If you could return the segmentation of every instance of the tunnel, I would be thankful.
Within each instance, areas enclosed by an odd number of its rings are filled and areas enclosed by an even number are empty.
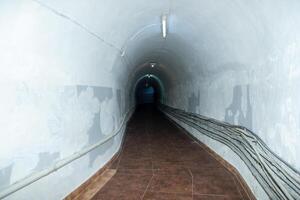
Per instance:
[[[48,200],[65,199],[224,199],[300,199],[300,91],[300,2],[296,0],[264,0],[260,1],[234,0],[212,1],[196,0],[74,0],[1,0],[0,5],[0,135],[0,199]]]
[[[162,103],[163,95],[163,86],[160,84],[162,84],[158,78],[158,77],[155,76],[151,74],[147,74],[139,79],[138,80],[135,89],[135,94],[136,100],[135,98],[136,105],[145,104],[159,104],[161,101]]]

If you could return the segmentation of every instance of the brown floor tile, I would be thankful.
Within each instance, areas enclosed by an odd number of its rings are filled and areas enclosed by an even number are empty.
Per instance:
[[[116,171],[117,170],[111,169],[106,169],[103,173],[98,176],[94,178],[94,180],[88,184],[88,188],[83,190],[80,194],[78,194],[74,200],[89,199],[91,199],[111,178],[115,175]]]
[[[184,194],[168,193],[161,193],[147,192],[144,197],[143,199],[146,200],[191,200],[193,199],[192,195]]]
[[[194,152],[192,151],[200,153],[204,151],[205,151],[199,144],[194,142],[195,141],[190,141],[189,145],[177,146],[176,147],[180,152],[187,151]]]
[[[137,150],[141,151],[144,150],[144,151],[146,150],[150,150],[151,146],[150,143],[146,142],[142,142],[137,140],[133,141],[127,141],[125,142],[123,147],[123,151],[131,151],[135,152]]]
[[[180,160],[187,161],[200,161],[214,159],[210,156],[206,154],[208,153],[204,153],[200,151],[200,152],[195,151],[193,152],[179,152],[178,154],[178,158],[179,156]]]
[[[237,196],[233,196],[217,195],[194,195],[193,198],[193,200],[244,200],[241,197]]]
[[[249,195],[239,182],[236,178],[236,177],[234,178],[237,186],[241,194],[243,200],[250,200],[255,198],[250,194]]]
[[[126,174],[141,175],[151,175],[153,174],[153,170],[151,169],[118,169],[116,173],[117,174]]]
[[[190,168],[191,169],[198,169],[200,167],[223,167],[218,161],[211,157],[207,156],[208,157],[204,157],[200,160],[192,160],[184,161],[186,167]]]
[[[121,174],[116,174],[100,191],[100,192],[113,191],[118,192],[122,192],[134,190],[142,190],[144,191],[149,183],[150,179],[151,179],[152,175],[139,175]]]
[[[152,169],[152,160],[147,158],[143,159],[135,159],[121,158],[118,168],[121,169]]]
[[[117,169],[119,163],[120,157],[119,155],[111,164],[109,167],[109,169]]]
[[[188,176],[170,176],[155,175],[152,179],[149,186],[148,191],[155,192],[175,193],[188,194],[192,194],[192,178]]]
[[[188,169],[184,168],[180,168],[180,167],[177,168],[173,167],[175,168],[163,169],[159,169],[161,170],[154,169],[153,172],[154,176],[155,175],[171,176],[169,175],[173,176],[186,176],[190,177],[191,176]]]
[[[112,191],[112,190],[110,191],[100,192],[91,199],[94,200],[140,200],[144,192],[145,191],[134,190],[136,191],[126,192],[122,192]]]
[[[121,157],[122,155],[122,159],[127,159],[125,158],[132,159],[139,159],[146,158],[151,159],[152,156],[150,151],[144,151],[136,150],[133,152],[122,152]]]
[[[191,175],[189,169],[186,167],[185,167],[183,162],[172,162],[154,161],[153,164],[153,173],[156,175],[184,175],[189,176]]]
[[[213,157],[207,151],[202,144],[195,141],[157,112],[149,110],[141,113],[138,109],[129,123],[124,140],[123,147],[119,157],[111,164],[110,169],[116,169],[116,173],[98,192],[92,200],[133,200],[137,199],[156,200],[231,200],[247,199],[247,195],[240,185],[237,185],[232,174],[228,171]]]
[[[213,176],[222,177],[230,179],[234,178],[233,177],[233,176],[226,168],[222,167],[201,167],[201,166],[197,168],[191,168],[190,170],[192,174],[192,175],[197,176]]]
[[[239,188],[240,190],[241,195],[243,200],[251,200],[251,199],[248,194],[243,190],[245,189]]]
[[[165,162],[170,161],[168,162],[182,161],[180,157],[179,155],[178,157],[178,152],[172,151],[165,151],[163,152],[157,153],[153,153],[152,156],[153,161],[167,161]]]
[[[198,176],[193,175],[193,181],[194,185],[193,190],[194,194],[206,194],[225,195],[236,196],[240,195],[235,183],[233,179],[229,179],[221,177],[215,176]]]
[[[153,161],[153,169],[163,169],[174,166],[184,166],[185,163],[182,161]]]
[[[191,140],[176,140],[172,142],[172,146],[173,145],[177,148],[185,148],[189,145],[192,145],[193,143],[193,141]]]

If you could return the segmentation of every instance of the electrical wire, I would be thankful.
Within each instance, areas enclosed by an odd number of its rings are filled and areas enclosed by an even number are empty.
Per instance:
[[[287,200],[291,200],[300,199],[300,173],[272,152],[269,148],[262,140],[261,138],[246,128],[241,126],[233,125],[203,116],[170,107],[166,105],[160,104],[159,109],[168,116],[168,115],[192,127],[208,137],[217,141],[227,146],[241,158],[247,166],[255,178],[265,191],[270,198],[270,199]]]

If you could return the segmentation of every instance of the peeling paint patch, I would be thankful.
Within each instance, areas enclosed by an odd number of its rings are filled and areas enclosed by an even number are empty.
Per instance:
[[[87,133],[88,135],[88,143],[85,145],[88,146],[94,144],[104,138],[104,135],[109,134],[105,128],[102,128],[104,122],[105,126],[114,127],[114,121],[109,121],[107,124],[107,121],[102,113],[104,112],[105,114],[105,109],[107,109],[103,107],[107,106],[107,102],[108,102],[112,101],[113,93],[113,92],[112,88],[103,87],[95,86],[90,86],[78,85],[77,88],[77,93],[79,96],[83,93],[87,92],[89,89],[94,91],[93,92],[93,97],[96,98],[98,103],[97,107],[97,112],[94,113],[93,120],[91,124]],[[97,158],[100,154],[96,151],[94,151],[89,154],[89,166],[91,167]],[[105,116],[108,118],[111,116]]]
[[[36,171],[40,171],[52,165],[53,165],[54,162],[58,159],[59,159],[59,154],[60,156],[59,152],[52,153],[46,152],[43,152],[39,153],[39,158],[38,162],[36,166],[33,170]]]
[[[1,169],[0,170],[0,189],[4,188],[8,186],[9,186],[13,167],[13,164],[10,165]]]
[[[200,101],[200,91],[198,91],[197,97],[193,91],[192,95],[189,97],[188,102],[188,112],[197,113],[201,112],[197,109],[199,109]]]
[[[229,123],[239,125],[245,126],[251,130],[252,128],[252,107],[250,101],[250,87],[251,86],[247,85],[246,89],[246,111],[243,111],[242,105],[243,105],[243,95],[242,85],[238,85],[233,88],[233,95],[231,104],[227,108],[226,107],[224,120]]]

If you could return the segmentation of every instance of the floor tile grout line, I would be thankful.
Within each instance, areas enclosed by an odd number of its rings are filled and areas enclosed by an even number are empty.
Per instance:
[[[231,197],[227,194],[218,194],[204,193],[199,194],[201,193],[197,194],[194,195],[201,196],[209,196],[222,197]]]
[[[234,177],[233,179],[235,184],[235,186],[238,191],[241,198],[243,197],[242,193],[241,192],[240,187],[238,186],[236,181]]]
[[[151,173],[148,174],[148,169],[149,171],[150,172],[150,168],[145,170],[148,176],[149,180],[149,181],[146,187],[143,192],[143,190],[140,190],[144,193],[140,196],[140,199],[144,199],[146,195],[148,192],[172,194],[176,195],[177,194],[183,194],[187,195],[191,193],[171,192],[174,190],[172,190],[168,192],[156,192],[151,189],[152,188],[151,184],[153,184],[155,176],[156,176],[154,172],[154,157],[153,150],[156,148],[153,148],[152,144],[156,144],[154,143],[160,140],[155,140],[151,139],[146,143],[151,145],[147,147],[150,151],[151,164],[152,176]],[[150,134],[154,134],[156,138],[156,136],[159,136],[161,130],[151,129],[154,124],[156,123],[150,123],[153,121],[143,121],[145,122],[141,125],[145,125],[145,129],[141,130],[139,130],[146,134],[147,135],[141,134],[141,138],[146,137],[146,136],[150,138]],[[194,174],[192,173],[192,169],[188,166],[186,165],[187,161],[182,158],[181,156],[180,161],[172,161],[175,163],[173,167],[179,167],[183,162],[184,171],[186,171],[187,170],[192,180],[191,179],[192,185],[192,199],[194,199]],[[175,148],[172,148],[172,151],[176,153],[180,153],[182,152],[180,148],[178,147],[182,147],[175,144],[183,145],[188,147],[189,143],[183,144],[175,142],[174,138],[170,137],[166,137],[167,141],[166,139],[164,143],[161,144],[167,143],[170,144]],[[211,156],[222,165],[219,165],[225,167],[226,172],[232,172],[229,170],[218,160],[208,151],[204,148],[197,141],[197,145],[199,145],[202,150],[203,148],[205,153]],[[120,155],[120,159],[118,161],[117,167],[118,169],[121,161],[121,157],[123,159],[129,159],[122,153],[124,153],[123,148]],[[229,196],[226,194],[197,194],[196,192],[196,195],[205,195],[214,197],[219,196]],[[166,170],[166,172],[165,176],[173,176],[171,175],[180,176],[181,174],[182,173],[171,173],[171,171]],[[180,134],[186,135],[184,136],[190,140],[188,141],[194,141],[192,137],[192,140],[181,130]],[[142,174],[137,173],[131,174],[127,174],[130,175],[147,175],[143,173],[143,169],[140,169],[142,173]],[[234,178],[235,187],[237,187],[238,182]],[[239,189],[243,189],[241,188],[237,188],[238,190],[239,192],[239,196],[242,196],[241,192]],[[167,136],[173,133],[170,132],[165,134],[167,135]],[[233,177],[237,176],[233,173],[228,173],[235,176],[233,176]],[[146,148],[143,144],[140,148]],[[144,156],[138,156],[138,158],[144,158]],[[194,158],[190,161],[194,162]],[[184,176],[188,176],[186,172]],[[134,138],[130,138],[132,139],[136,139],[135,136]],[[207,168],[212,168],[208,166],[207,166]],[[178,170],[175,170],[175,172],[178,172]],[[156,133],[159,135],[155,135]],[[165,161],[163,162],[167,162],[169,161]],[[129,172],[131,172],[130,170],[129,168]],[[198,151],[195,152],[198,153]],[[134,171],[133,168],[132,171]],[[180,155],[183,156],[185,155]],[[138,168],[137,171],[139,170]],[[125,175],[128,173],[124,174]]]
[[[192,173],[190,169],[188,169],[189,172],[191,176],[192,180],[192,200],[194,199],[194,191],[193,193],[194,187],[194,178]]]
[[[120,163],[122,157],[121,153],[123,152],[121,150],[120,154],[120,158],[119,156],[118,162],[116,168],[117,172],[118,171]]]
[[[181,153],[181,152],[174,142],[172,141],[170,141],[170,145],[175,149],[173,150],[179,154]],[[191,176],[192,186],[191,184],[192,189],[191,187],[192,191],[192,200],[193,198],[193,176],[190,170],[188,168],[189,174]],[[165,176],[173,176],[169,174],[168,174]],[[175,176],[180,176],[178,175],[172,175]],[[181,161],[182,160],[178,161],[181,162]],[[183,163],[185,162],[183,161],[182,161]],[[173,194],[172,192],[171,194]],[[185,169],[185,166],[184,167]]]
[[[208,196],[223,197],[229,197],[229,195],[227,194],[220,194],[204,193],[197,193],[195,194],[194,192],[194,195],[201,196]],[[185,195],[189,195],[188,193],[174,192],[168,192],[164,191],[162,192],[153,192],[154,193],[158,193],[169,194],[173,194],[177,195],[175,194]],[[151,192],[153,191],[149,191]]]
[[[151,145],[149,141],[150,146],[149,144],[149,148],[151,157],[151,162],[152,176],[154,175],[153,166],[153,157],[152,153],[153,155]],[[149,135],[148,124],[146,120],[146,127],[145,132],[146,130],[146,134],[149,138],[150,133]]]
[[[144,192],[142,196],[141,195],[141,200],[143,199],[151,183],[154,176],[153,174],[150,179]]]
[[[144,192],[141,198],[141,200],[143,199],[148,189],[148,187],[149,187],[152,180],[154,176],[153,167],[153,165],[152,152],[150,147],[151,155],[151,161],[152,175],[150,179]],[[147,136],[148,133],[148,124],[146,120],[146,124],[144,125],[146,125],[146,129],[145,130]]]
[[[232,175],[234,176],[232,177],[236,177],[236,174],[234,173],[230,170],[218,159],[209,151],[204,147],[203,148],[203,144],[199,143],[199,141],[198,141],[190,135],[189,134],[185,132],[186,131],[181,129],[183,128],[179,127],[176,123],[175,125],[180,131],[182,133],[190,139],[191,139],[192,142],[197,144],[201,148],[212,157],[226,169],[226,171],[227,171]],[[241,193],[240,189],[237,185],[235,178],[230,177],[234,180],[234,181],[236,188],[238,191],[241,197],[243,197]],[[246,193],[248,198],[251,199],[249,196],[248,192],[245,189],[242,184],[239,184],[243,187],[242,188]],[[184,161],[183,161],[184,163],[186,162]]]
[[[240,185],[245,193],[246,193],[249,200],[253,200],[252,199],[249,194],[247,188],[246,190],[244,186],[241,182],[241,180],[239,180],[239,176],[238,178],[236,174],[234,174],[234,175],[236,179],[235,182],[236,180],[239,184],[239,187]]]
[[[125,134],[124,134],[122,143],[120,148],[120,152],[117,158],[118,160],[118,162],[116,168],[116,173],[118,170],[119,166],[122,156],[122,152],[123,154],[124,147],[126,143],[126,138],[128,134],[128,129],[125,129]],[[127,128],[129,128],[128,126]]]
[[[199,146],[205,151],[219,163],[228,171],[229,171],[229,173],[235,177],[236,177],[236,174],[234,173],[225,166],[220,160],[215,157],[215,155],[214,155],[204,147],[203,148],[203,144],[198,141],[189,134],[181,127],[175,123],[171,121],[169,122],[173,123],[180,131],[181,132],[188,137],[195,143]],[[241,184],[243,189],[246,193],[250,200],[251,199],[249,196],[249,195],[247,191],[243,186],[243,184]],[[239,191],[240,193],[240,190]]]

